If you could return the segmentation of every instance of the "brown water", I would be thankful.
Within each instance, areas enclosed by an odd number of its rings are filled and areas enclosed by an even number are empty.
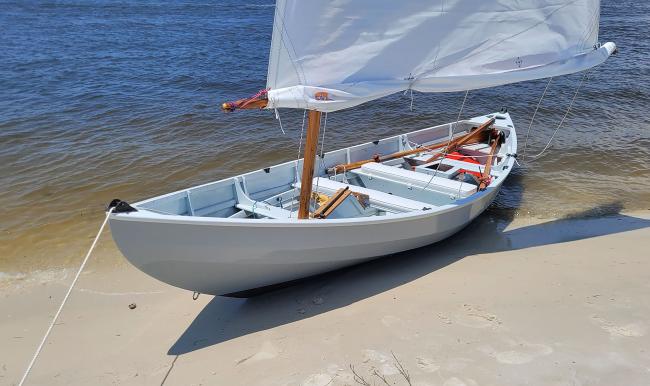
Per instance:
[[[135,5],[100,0],[88,2],[4,2],[0,22],[4,36],[0,44],[0,247],[0,279],[35,271],[68,266],[79,262],[101,222],[104,207],[113,197],[134,201],[221,178],[295,158],[302,112],[281,111],[285,136],[271,112],[243,112],[225,115],[218,111],[219,102],[252,94],[264,86],[273,10],[271,2],[206,4],[189,1]],[[650,6],[647,2],[603,1],[601,41],[616,41],[622,53],[591,72],[571,112],[545,157],[515,169],[487,215],[560,217],[577,213],[600,215],[618,211],[650,208],[650,75],[647,58],[650,32]],[[352,110],[329,114],[326,132],[326,151],[454,120],[464,95],[457,93],[430,95],[416,93],[412,112],[409,97],[395,95]],[[483,115],[507,105],[519,132],[521,156],[525,133],[534,108],[544,88],[546,81],[538,81],[471,92],[462,116]],[[554,80],[535,122],[531,135],[529,154],[537,153],[546,143],[566,109],[580,78],[580,74]],[[123,262],[107,236],[100,247],[103,263],[112,264]]]

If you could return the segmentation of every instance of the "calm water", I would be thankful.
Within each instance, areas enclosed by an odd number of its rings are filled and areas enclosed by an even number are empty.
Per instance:
[[[0,2],[0,276],[69,265],[79,260],[99,224],[106,202],[115,197],[134,201],[294,158],[302,113],[293,111],[281,111],[286,136],[282,133],[272,113],[263,111],[222,114],[217,107],[222,101],[250,95],[264,87],[274,7],[271,1],[179,1],[175,2],[73,1],[41,1]],[[491,216],[504,212],[521,216],[554,217],[583,212],[599,215],[620,209],[650,209],[650,73],[647,54],[650,50],[650,2],[603,0],[601,41],[615,40],[622,52],[591,73],[571,113],[545,158],[516,169],[491,210]],[[415,94],[414,111],[409,111],[409,99],[399,94],[352,110],[329,114],[325,148],[333,149],[456,119],[462,94],[435,95]],[[545,81],[538,81],[470,93],[463,116],[470,117],[509,107],[522,140]],[[554,80],[531,133],[530,154],[542,149],[562,115],[582,75]],[[101,249],[116,262],[115,247],[106,239]]]

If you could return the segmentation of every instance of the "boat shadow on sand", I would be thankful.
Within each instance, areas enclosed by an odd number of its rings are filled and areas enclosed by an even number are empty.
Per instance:
[[[564,218],[548,222],[511,229],[507,229],[514,216],[513,212],[502,213],[498,210],[489,210],[459,233],[437,244],[393,255],[352,267],[313,277],[286,288],[248,299],[216,297],[208,303],[186,330],[170,348],[168,355],[181,355],[242,336],[307,318],[342,307],[402,285],[434,272],[463,258],[471,255],[524,249],[539,246],[567,242],[640,229],[650,226],[649,220],[619,214],[623,206],[619,203],[612,203]]]

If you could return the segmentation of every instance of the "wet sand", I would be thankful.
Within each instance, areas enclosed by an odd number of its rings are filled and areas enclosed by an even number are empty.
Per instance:
[[[399,371],[400,364],[408,373],[413,385],[645,385],[650,377],[650,258],[650,210],[607,217],[553,220],[517,219],[505,225],[485,214],[458,235],[441,243],[323,276],[283,290],[248,300],[204,296],[193,302],[190,292],[166,286],[125,265],[110,268],[92,264],[79,282],[27,384],[54,385],[120,384],[125,385],[355,385],[353,370],[371,384],[408,384]],[[67,277],[15,280],[0,291],[0,385],[17,383],[73,275]]]

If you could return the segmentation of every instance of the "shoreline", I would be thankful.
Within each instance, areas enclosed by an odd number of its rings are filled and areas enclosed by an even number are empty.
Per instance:
[[[39,282],[65,280],[68,271],[75,271],[91,243],[103,218],[97,215],[93,221],[81,224],[80,228],[85,237],[74,237],[64,242],[56,241],[56,235],[49,239],[43,238],[35,241],[33,247],[38,249],[38,258],[34,261],[32,256],[28,254],[33,248],[26,249],[17,254],[24,255],[22,259],[17,258],[7,259],[0,264],[0,293],[8,287],[35,281]],[[619,201],[592,207],[588,210],[565,212],[560,217],[551,215],[545,216],[526,212],[520,209],[502,208],[494,203],[476,221],[483,221],[482,218],[488,217],[493,221],[500,223],[500,228],[519,225],[571,219],[587,219],[609,217],[622,214],[643,216],[649,209],[625,209]],[[131,267],[130,263],[119,252],[110,235],[110,230],[105,230],[99,241],[91,259],[96,270],[109,270]],[[15,253],[8,253],[5,257],[15,255]],[[100,210],[95,212],[103,214]]]
[[[381,382],[374,371],[391,382],[406,384],[398,368],[402,364],[416,385],[524,384],[642,384],[650,371],[650,306],[647,301],[649,262],[645,257],[650,238],[650,210],[601,217],[572,218],[547,221],[531,218],[502,219],[484,215],[455,236],[437,244],[313,278],[294,286],[248,300],[202,295],[192,302],[191,292],[171,287],[148,277],[126,263],[111,266],[89,263],[31,374],[28,384],[141,384],[354,385],[352,368],[369,382]],[[66,290],[71,277],[64,275],[12,280],[0,289],[0,306],[5,312],[0,323],[1,354],[0,379],[1,384],[16,384]]]

